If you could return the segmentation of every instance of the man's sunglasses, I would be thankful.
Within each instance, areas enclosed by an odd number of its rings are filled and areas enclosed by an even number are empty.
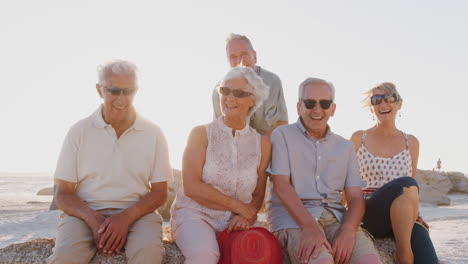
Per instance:
[[[384,101],[388,103],[393,103],[399,100],[396,94],[390,94],[392,95],[386,94],[384,95],[374,95],[370,98],[372,106],[373,105],[378,105]]]
[[[219,93],[224,96],[227,96],[232,93],[234,97],[240,98],[244,98],[248,96],[252,95],[252,93],[248,92],[238,89],[232,89],[228,87],[220,87],[219,89]]]
[[[320,101],[315,100],[311,100],[307,99],[308,100],[302,100],[304,104],[307,109],[313,109],[317,104],[318,103],[322,109],[326,110],[330,108],[330,107],[333,102],[333,100],[318,100]]]
[[[135,88],[124,88],[110,87],[102,86],[105,91],[110,94],[113,95],[117,96],[123,93],[123,95],[128,96],[133,94],[136,90]]]

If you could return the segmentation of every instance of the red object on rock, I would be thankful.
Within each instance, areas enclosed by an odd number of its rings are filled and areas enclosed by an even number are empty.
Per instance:
[[[220,259],[218,264],[283,264],[283,253],[282,248],[277,238],[270,232],[266,229],[261,227],[255,227],[248,230],[239,232],[232,232],[228,234],[226,229],[218,234],[218,242],[220,250]]]

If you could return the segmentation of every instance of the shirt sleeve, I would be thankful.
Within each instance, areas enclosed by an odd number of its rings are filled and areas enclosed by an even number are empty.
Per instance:
[[[265,107],[265,120],[270,127],[274,125],[277,121],[288,121],[288,117],[286,105],[283,92],[282,84],[280,79],[276,75],[275,78],[271,80],[270,87],[270,94],[268,100],[264,101]]]
[[[74,125],[68,132],[63,143],[61,151],[59,157],[54,175],[54,178],[71,182],[76,183],[78,182],[77,165],[77,158],[79,147],[79,135],[78,130]]]
[[[172,181],[173,178],[172,173],[172,169],[169,160],[168,145],[165,136],[159,128],[156,131],[156,153],[154,163],[153,173],[151,179],[151,183],[154,183],[168,181]]]
[[[358,162],[356,153],[354,147],[353,147],[351,142],[349,142],[350,147],[348,149],[348,156],[347,173],[345,185],[345,188],[352,187],[361,187],[361,188],[365,186],[365,184],[360,175],[359,163]]]
[[[217,84],[216,86],[213,90],[212,96],[213,114],[213,120],[217,120],[222,114],[220,104],[220,98],[219,94],[217,90],[217,86],[218,86]]]
[[[288,151],[284,135],[280,129],[275,129],[272,134],[271,137],[272,153],[272,157],[271,162],[267,170],[271,175],[285,175],[290,176],[290,167]]]

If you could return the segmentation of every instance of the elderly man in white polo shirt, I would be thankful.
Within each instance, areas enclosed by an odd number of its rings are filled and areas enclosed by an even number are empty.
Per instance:
[[[125,251],[128,263],[161,263],[164,252],[162,241],[162,218],[156,211],[167,199],[167,183],[172,177],[165,137],[158,126],[137,114],[132,103],[138,88],[135,64],[125,61],[113,61],[99,67],[99,83],[95,86],[104,103],[90,116],[76,123],[69,131],[64,142],[54,177],[57,183],[56,202],[59,209],[64,210],[57,231],[56,244],[52,255],[48,258],[47,263],[88,263],[97,251],[110,255]]]

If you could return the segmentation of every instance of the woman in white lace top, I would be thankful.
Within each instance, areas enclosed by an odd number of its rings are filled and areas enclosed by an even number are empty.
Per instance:
[[[418,185],[415,180],[419,151],[419,143],[416,137],[407,134],[396,128],[396,118],[402,106],[402,99],[394,84],[385,82],[369,90],[365,102],[373,114],[376,125],[366,130],[361,130],[354,133],[351,138],[357,152],[361,172],[361,176],[368,186],[363,190],[366,194],[366,211],[362,221],[363,227],[375,237],[394,237],[396,244],[396,252],[395,256],[397,263],[420,263],[429,264],[438,263],[437,256],[427,230],[428,227],[419,216],[419,206]]]
[[[209,124],[195,127],[191,132],[183,157],[182,173],[183,177],[183,188],[178,193],[171,210],[171,230],[177,244],[185,257],[185,263],[218,263],[220,255],[216,235],[226,228],[230,231],[241,231],[249,229],[255,222],[264,198],[266,181],[266,169],[270,160],[271,146],[267,137],[262,136],[249,126],[249,117],[262,103],[268,95],[268,88],[254,71],[247,67],[237,67],[230,70],[219,85],[220,100],[223,116]]]

